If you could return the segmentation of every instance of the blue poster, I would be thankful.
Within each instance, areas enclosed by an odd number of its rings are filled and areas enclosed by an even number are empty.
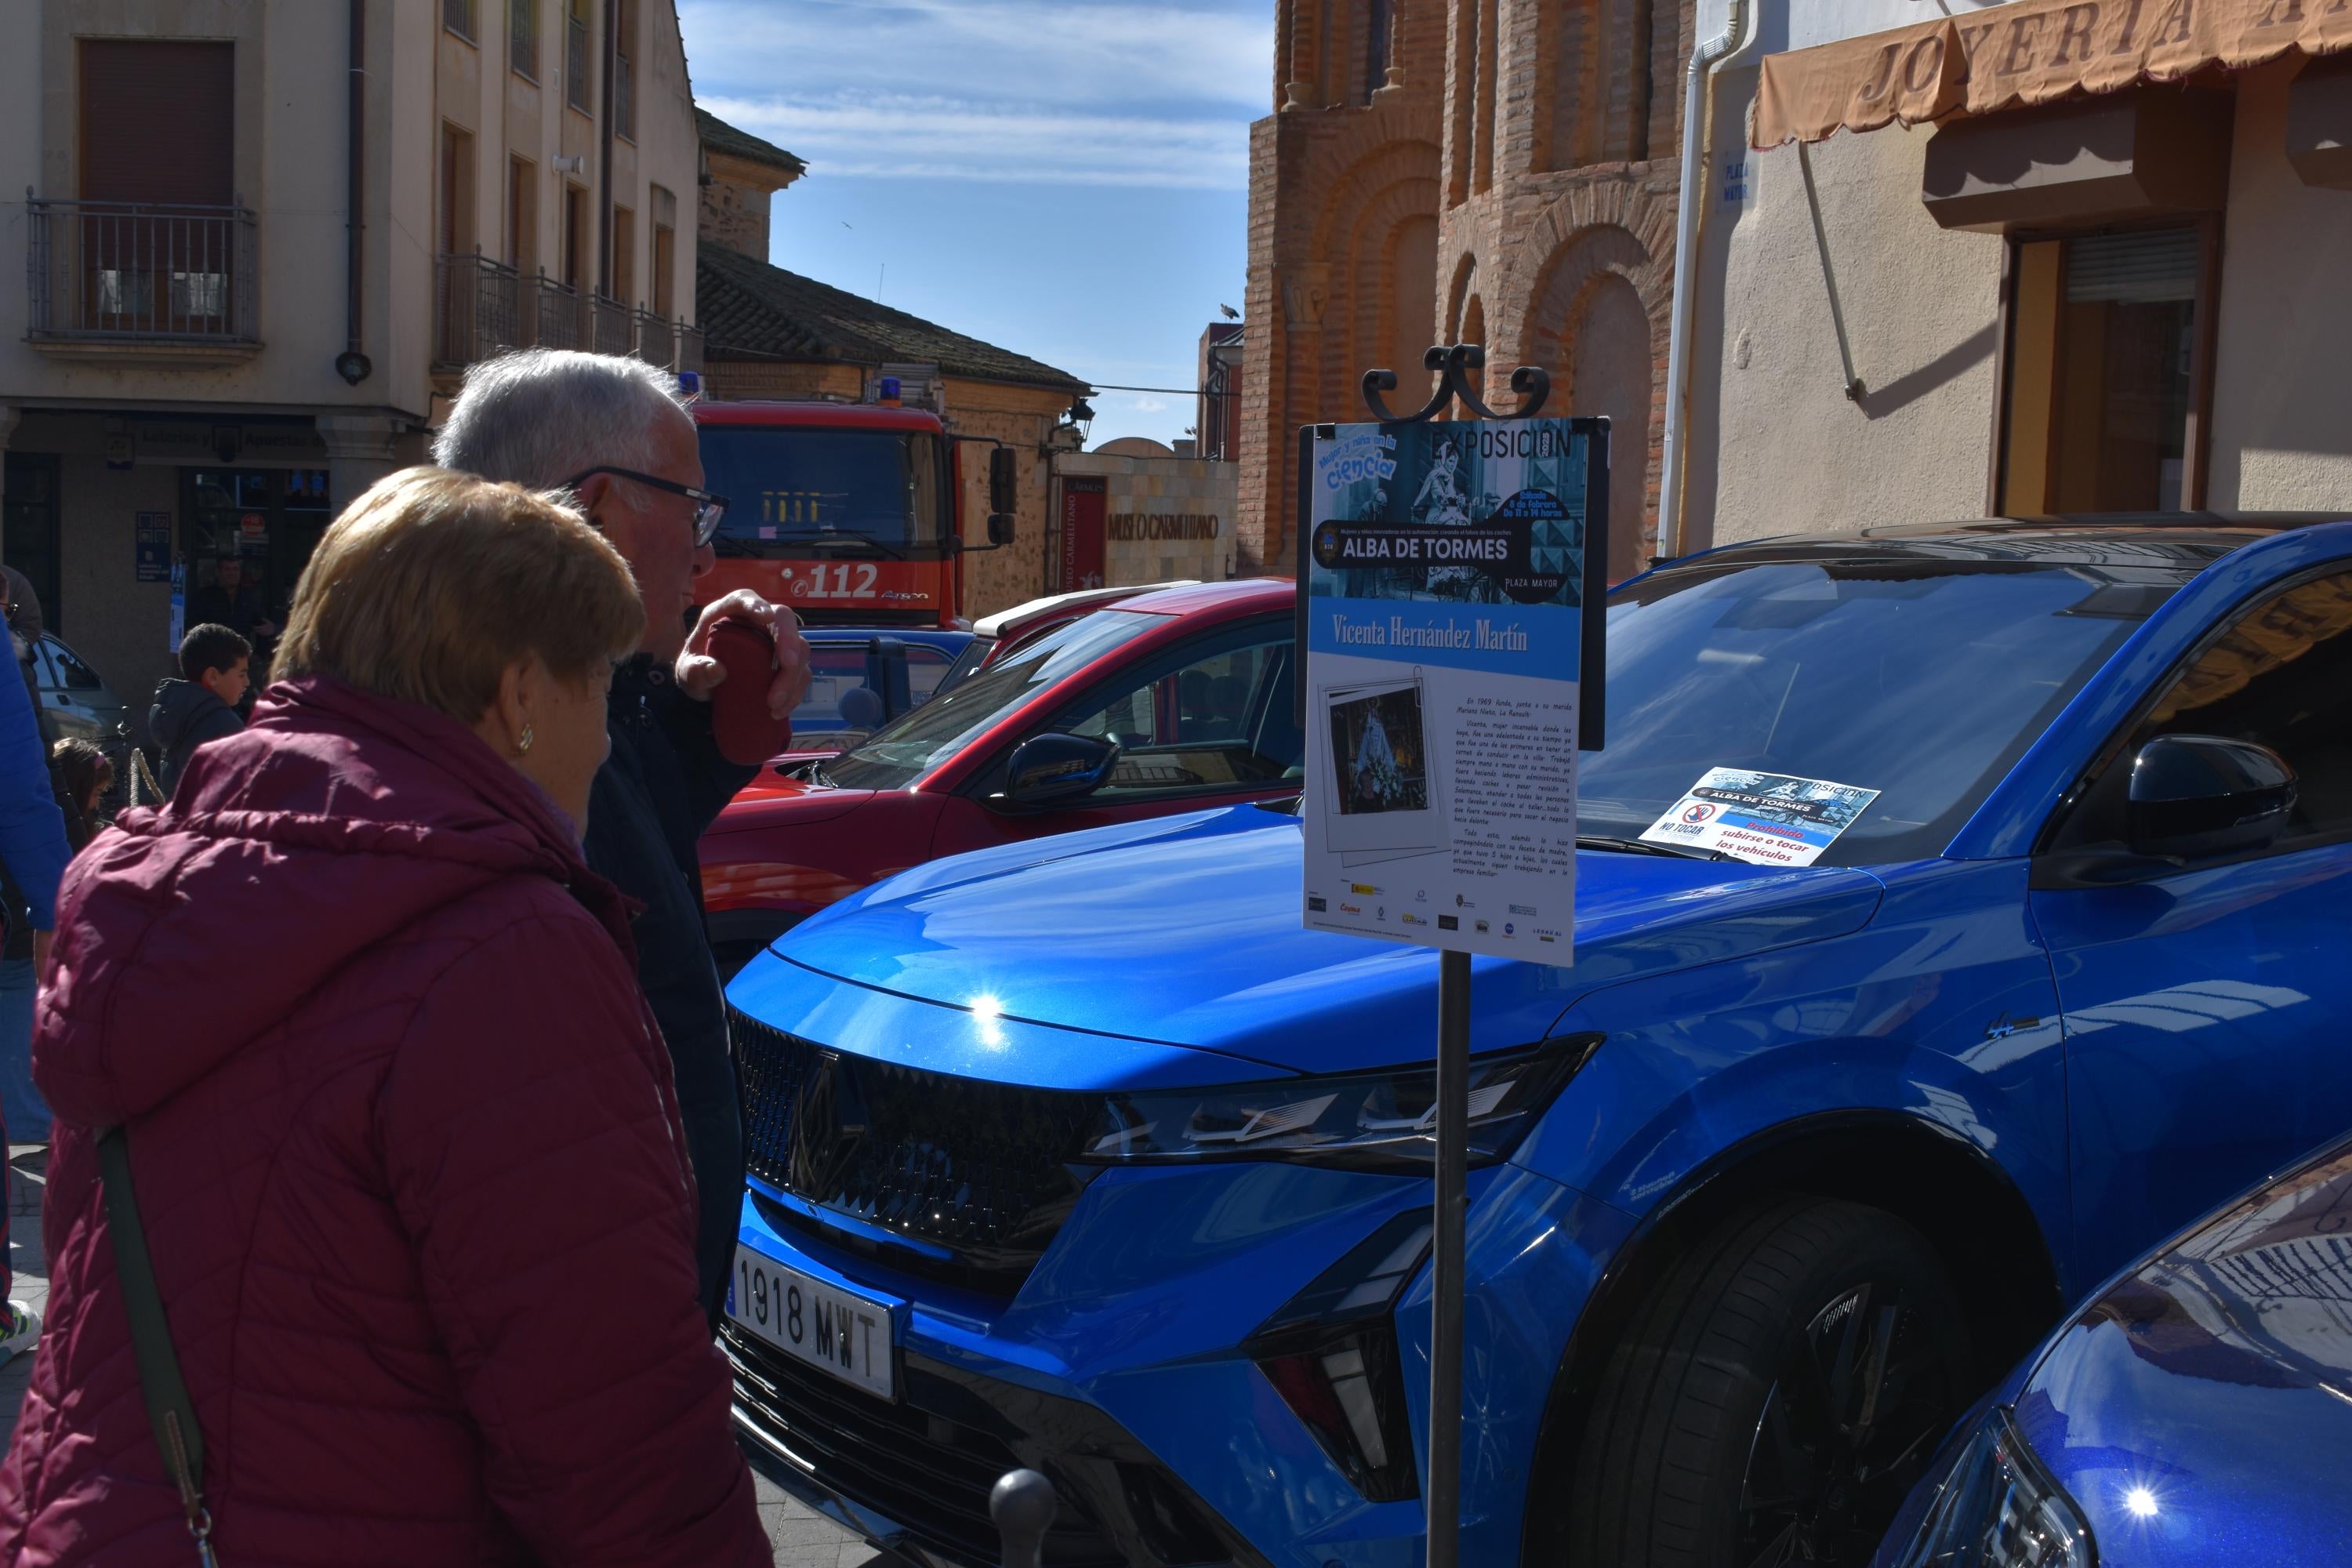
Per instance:
[[[1606,424],[1562,418],[1341,426],[1314,443],[1305,576],[1307,658],[1305,922],[1311,928],[1561,965],[1571,962],[1576,823],[1575,779],[1589,503],[1605,500]]]

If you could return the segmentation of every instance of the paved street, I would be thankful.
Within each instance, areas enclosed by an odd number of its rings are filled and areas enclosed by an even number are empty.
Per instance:
[[[876,1552],[836,1524],[791,1500],[764,1479],[758,1480],[761,1511],[779,1568],[899,1568],[900,1559]],[[8,1197],[10,1252],[14,1298],[30,1303],[46,1317],[47,1290],[39,1219],[47,1152],[39,1147],[11,1146]],[[18,1410],[29,1380],[33,1358],[28,1352],[0,1367],[0,1432],[12,1436]]]

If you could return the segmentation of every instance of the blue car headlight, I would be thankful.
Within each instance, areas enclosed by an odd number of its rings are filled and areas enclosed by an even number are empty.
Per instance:
[[[1097,1126],[1082,1142],[1078,1160],[1092,1164],[1180,1163],[1242,1160],[1282,1160],[1373,1169],[1427,1170],[1433,1160],[1436,1088],[1433,1068],[1283,1079],[1202,1089],[1121,1092],[1105,1097]],[[1476,1166],[1503,1160],[1570,1079],[1589,1058],[1603,1037],[1587,1034],[1473,1059],[1469,1085],[1470,1164]]]
[[[2005,1409],[1995,1407],[1963,1447],[1941,1484],[1916,1536],[1891,1559],[1892,1568],[1935,1568],[1947,1564],[1980,1568],[2096,1568],[2097,1555],[2091,1530],[2074,1503],[2037,1458]]]

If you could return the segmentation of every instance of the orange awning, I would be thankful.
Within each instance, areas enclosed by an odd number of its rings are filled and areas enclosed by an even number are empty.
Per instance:
[[[1751,142],[1761,150],[1791,141],[1819,142],[1843,129],[1864,132],[1898,121],[1906,125],[2046,103],[2078,93],[2107,93],[2144,80],[2173,81],[2211,66],[2242,69],[2296,50],[2315,56],[2352,47],[2352,0],[2015,0],[2009,5],[1769,57],[1763,61]]]

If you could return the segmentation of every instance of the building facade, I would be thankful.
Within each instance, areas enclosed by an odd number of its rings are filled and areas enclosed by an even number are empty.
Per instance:
[[[2352,513],[2352,422],[2341,417],[2336,372],[2352,350],[2352,312],[2344,308],[2352,211],[2352,8],[2252,0],[2161,4],[1953,0],[1949,20],[1902,0],[1769,0],[1755,47],[1720,78],[1710,165],[1712,226],[1699,253],[1683,550],[1773,533],[2003,515],[2219,510]],[[1848,348],[1842,354],[1828,279],[1834,279]],[[1822,217],[1818,240],[1807,195],[1807,163]]]
[[[1049,550],[1058,568],[1046,586],[1049,592],[1183,581],[1220,581],[1234,576],[1237,552],[1234,531],[1239,469],[1234,462],[1190,454],[1139,437],[1106,442],[1092,451],[1057,453],[1052,464],[1056,527]]]
[[[1438,341],[1484,342],[1491,367],[1540,364],[1555,378],[1553,409],[1612,418],[1612,576],[1624,576],[1647,558],[1656,514],[1679,166],[1682,65],[1694,41],[1691,0],[1282,0],[1277,12],[1275,113],[1253,126],[1239,542],[1243,571],[1290,572],[1296,563],[1296,431],[1308,423],[1364,417],[1358,384],[1366,368],[1397,369],[1407,397],[1425,385],[1421,355]]]
[[[296,0],[44,0],[0,16],[0,184],[26,287],[0,291],[0,432],[7,452],[0,555],[34,581],[47,619],[143,719],[146,694],[172,665],[173,574],[191,596],[235,558],[278,620],[311,547],[340,508],[395,466],[421,459],[436,410],[468,362],[520,342],[608,347],[671,364],[692,356],[694,226],[698,153],[682,46],[668,0],[367,0],[358,7]]]

